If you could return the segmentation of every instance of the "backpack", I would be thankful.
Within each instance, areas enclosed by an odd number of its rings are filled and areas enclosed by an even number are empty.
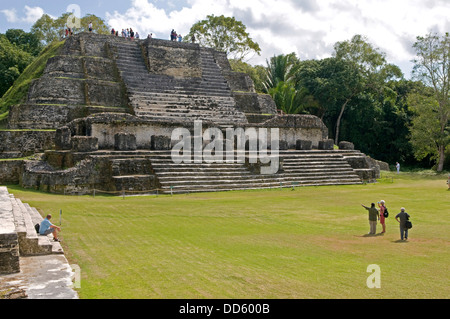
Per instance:
[[[36,231],[39,235],[40,225],[38,222],[37,225],[36,223],[34,227]]]
[[[383,214],[386,219],[389,215],[389,213],[387,207],[385,207],[384,212]]]
[[[406,217],[407,219],[405,223],[405,228],[407,229],[411,229],[412,227],[412,223],[409,219],[410,217],[408,214]]]

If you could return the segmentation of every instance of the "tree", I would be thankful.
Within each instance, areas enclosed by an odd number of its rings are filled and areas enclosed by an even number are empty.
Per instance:
[[[66,13],[62,14],[59,18],[53,19],[49,16],[45,14],[32,26],[31,31],[37,35],[45,44],[49,44],[54,41],[60,40],[65,35],[65,30],[69,24],[73,23],[73,18],[72,13]],[[94,31],[99,34],[109,34],[109,28],[103,19],[91,14],[88,14],[80,19],[73,29],[74,32],[87,32],[89,23],[92,22]]]
[[[279,81],[277,87],[269,89],[269,94],[271,95],[275,102],[278,108],[287,114],[298,114],[305,109],[305,105],[308,101],[309,94],[307,88],[296,89],[293,82],[287,82]]]
[[[359,74],[355,68],[355,65],[351,62],[333,57],[317,61],[309,61],[301,63],[298,74],[301,85],[305,86],[314,97],[319,102],[318,115],[322,120],[325,117],[334,119],[333,122],[338,123],[335,119],[338,113],[341,118],[343,111],[349,103],[361,90],[361,83]],[[335,137],[340,133],[337,128]]]
[[[41,18],[37,20],[33,26],[31,28],[31,32],[37,35],[40,40],[45,44],[50,44],[51,42],[59,40],[60,36],[56,27],[54,21],[49,15],[45,14],[44,13]]]
[[[13,44],[17,45],[20,49],[24,51],[29,53],[34,56],[37,56],[43,48],[43,46],[38,37],[35,33],[30,32],[28,33],[20,29],[8,29],[5,33],[6,38]]]
[[[263,93],[264,91],[263,80],[265,73],[265,68],[262,66],[253,66],[247,63],[240,60],[231,59],[229,60],[231,68],[234,72],[238,72],[245,73],[251,78],[254,83],[255,91],[259,93]]]
[[[431,154],[435,154],[437,161],[437,172],[443,171],[444,166],[446,149],[450,142],[449,132],[450,110],[449,89],[450,91],[450,39],[449,32],[442,36],[435,34],[429,34],[424,37],[417,37],[417,41],[413,46],[416,52],[417,57],[414,61],[413,76],[432,89],[433,96],[419,96],[415,94],[410,97],[410,101],[417,111],[417,116],[413,123],[412,130],[412,140],[415,147],[417,157],[422,158],[426,153]]]
[[[335,141],[336,145],[339,141],[339,136],[341,121],[347,106],[351,100],[359,94],[371,90],[380,94],[384,89],[386,82],[393,79],[402,77],[402,73],[398,67],[387,63],[384,54],[367,42],[367,39],[360,35],[355,35],[350,41],[338,42],[334,46],[335,51],[334,56],[339,60],[345,61],[354,65],[354,67],[358,74],[359,82],[359,86],[354,86],[345,93],[342,97],[340,112],[336,121]]]
[[[5,35],[0,35],[0,97],[7,91],[22,72],[33,60],[33,56],[30,54],[22,50],[16,45],[10,42]]]
[[[185,37],[185,41],[189,41],[193,36],[201,46],[214,48],[215,50],[226,52],[230,59],[245,60],[251,53],[260,55],[261,50],[258,44],[252,40],[246,30],[246,26],[241,22],[232,17],[208,15],[206,19],[195,23],[191,28],[189,34]]]
[[[266,92],[269,92],[271,88],[276,88],[280,82],[293,82],[296,87],[296,75],[298,68],[299,59],[297,58],[295,53],[290,53],[292,54],[274,56],[270,60],[266,60],[267,67],[266,68],[266,73],[265,80],[263,83]]]

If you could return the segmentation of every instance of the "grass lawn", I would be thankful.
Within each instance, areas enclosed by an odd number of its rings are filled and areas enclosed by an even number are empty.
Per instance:
[[[377,184],[287,189],[196,194],[169,196],[115,197],[103,196],[63,196],[24,190],[16,186],[9,187],[9,191],[45,214],[52,213],[57,224],[59,209],[63,210],[62,229],[63,244],[69,262],[81,266],[81,280],[80,298],[284,298],[448,298],[450,294],[449,276],[450,254],[450,191],[447,191],[446,176],[430,176],[405,173],[394,177],[393,183],[386,179]],[[385,199],[390,215],[387,222],[387,234],[367,237],[369,229],[367,212],[360,204],[368,204]],[[413,226],[408,242],[401,242],[398,224],[394,218],[403,205],[412,217]],[[369,289],[365,283],[368,277],[367,266],[377,264],[381,271],[381,289]]]

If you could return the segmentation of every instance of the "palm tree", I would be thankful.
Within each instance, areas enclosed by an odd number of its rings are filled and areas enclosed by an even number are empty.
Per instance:
[[[272,57],[270,61],[266,60],[267,65],[266,70],[266,78],[263,84],[266,93],[269,93],[270,89],[278,87],[279,82],[294,83],[295,87],[295,75],[298,69],[299,61],[295,53],[292,53],[287,55],[280,55]]]

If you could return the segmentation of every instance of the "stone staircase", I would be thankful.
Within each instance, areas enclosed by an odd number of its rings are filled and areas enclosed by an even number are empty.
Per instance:
[[[155,177],[152,173],[152,169],[150,159],[145,157],[145,154],[137,154],[132,156],[128,155],[126,158],[122,155],[113,155],[110,160],[112,167],[112,171],[114,183],[116,190],[131,191],[135,192],[148,191],[155,189]]]
[[[203,73],[201,78],[177,78],[165,75],[150,74],[147,68],[139,42],[122,41],[113,43],[113,50],[116,55],[115,59],[122,78],[127,88],[128,97],[135,114],[140,117],[162,121],[183,121],[203,120],[212,121],[218,124],[248,123],[244,113],[238,111],[230,89],[224,77],[211,52],[205,49],[201,49],[201,64]]]
[[[37,234],[34,225],[42,222],[43,219],[38,211],[34,207],[30,207],[27,203],[23,203],[20,199],[16,198],[11,193],[9,196],[11,203],[14,220],[15,230],[18,236],[19,251],[21,256],[30,256],[54,254],[63,254],[64,252],[59,242],[53,242],[53,235],[44,236]]]
[[[279,173],[271,175],[262,175],[251,170],[247,165],[235,163],[187,164],[183,163],[175,164],[172,160],[170,151],[153,151],[151,157],[152,166],[161,186],[162,192],[167,193],[181,193],[257,189],[304,186],[340,185],[353,184],[362,184],[361,180],[341,154],[333,151],[280,151],[280,160],[283,164]]]

